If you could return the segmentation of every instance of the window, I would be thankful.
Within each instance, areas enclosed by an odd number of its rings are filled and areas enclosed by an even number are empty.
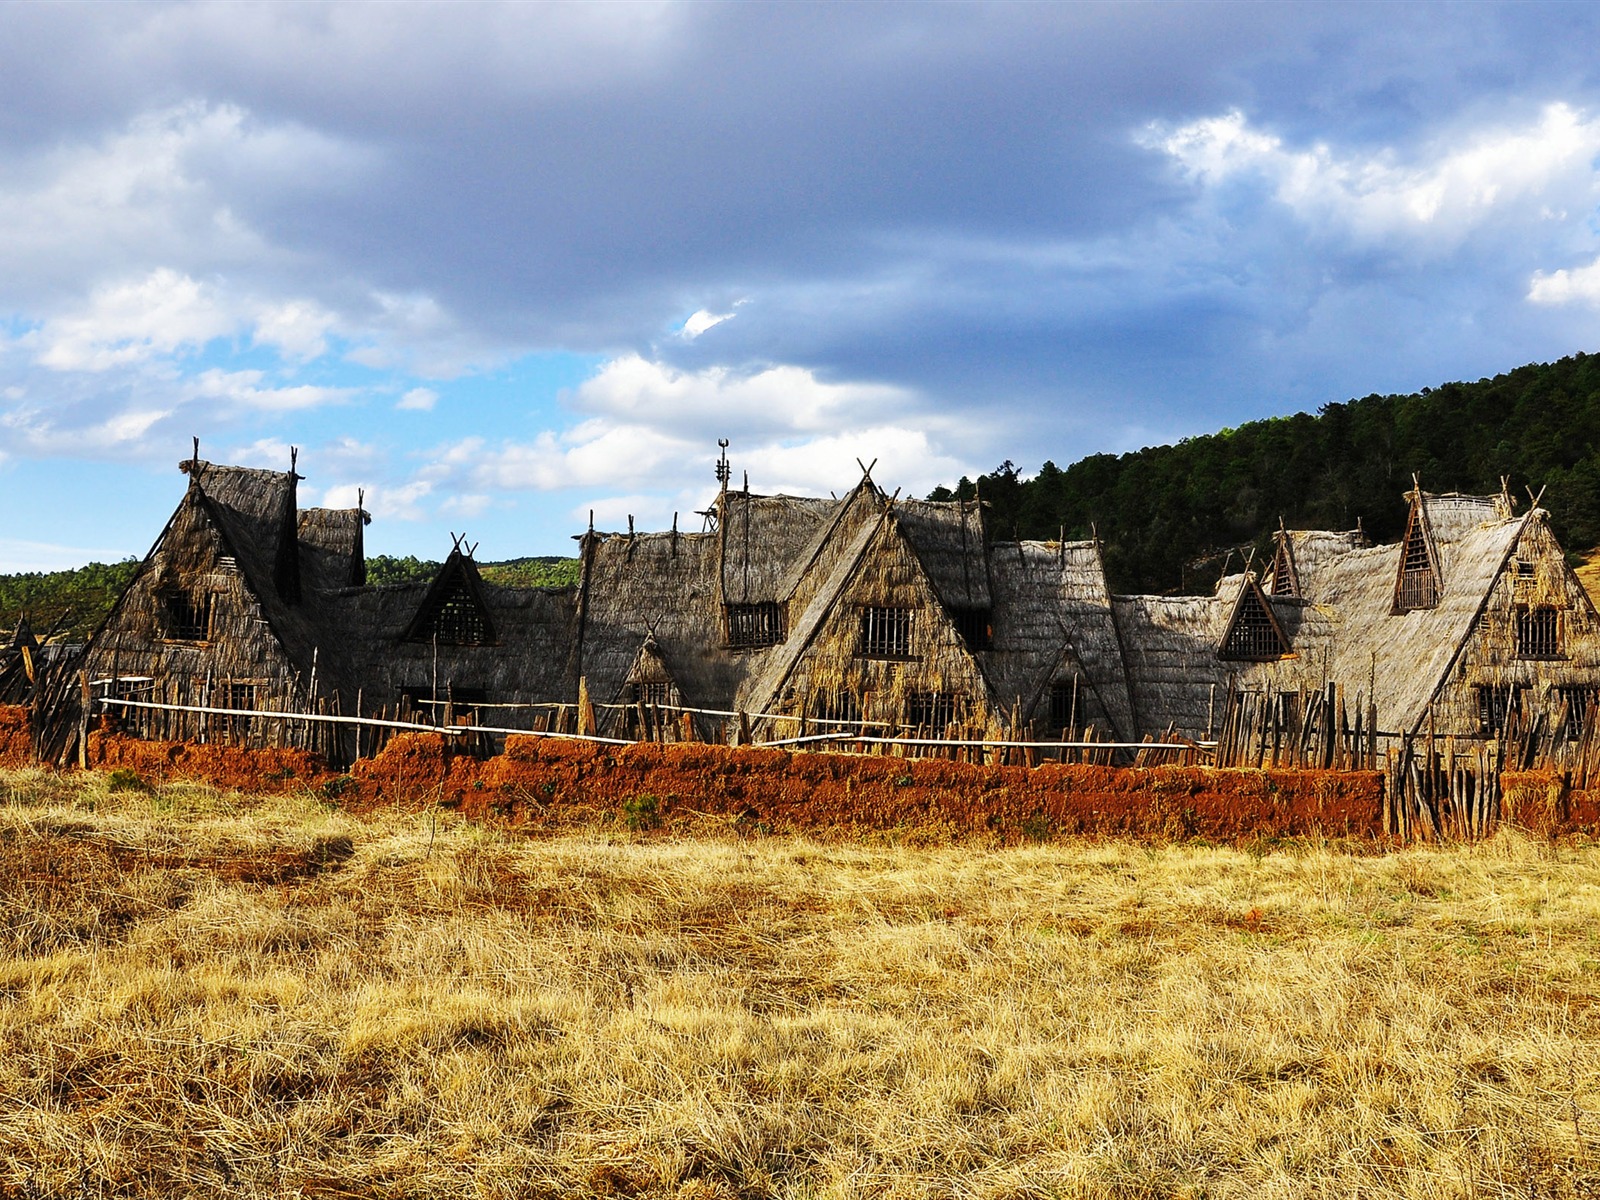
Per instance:
[[[254,710],[257,706],[257,684],[231,682],[224,685],[216,695],[216,707],[233,709]],[[244,739],[251,730],[253,718],[249,716],[230,715],[217,717],[214,728],[234,739]]]
[[[433,623],[433,633],[441,644],[464,645],[481,645],[487,640],[486,624],[481,611],[464,588],[453,590],[445,596],[436,611]]]
[[[1253,584],[1247,584],[1240,596],[1239,603],[1219,654],[1220,658],[1250,661],[1268,661],[1284,657],[1289,653],[1289,649],[1259,591]]]
[[[1076,728],[1078,724],[1078,711],[1081,706],[1081,698],[1079,694],[1081,685],[1077,680],[1070,679],[1054,682],[1051,687],[1050,696],[1050,721],[1052,726],[1058,728]]]
[[[811,700],[811,719],[821,723],[857,724],[861,721],[860,705],[856,696],[850,692],[842,690],[814,693]]]
[[[1439,599],[1437,579],[1429,553],[1425,530],[1418,511],[1414,509],[1403,547],[1401,572],[1396,591],[1395,610],[1399,612],[1436,607]]]
[[[1557,712],[1564,703],[1567,711],[1564,737],[1569,741],[1581,741],[1593,711],[1597,688],[1581,686],[1561,686],[1556,689]]]
[[[948,610],[948,614],[968,648],[974,651],[991,649],[992,644],[992,614],[990,609],[985,607],[962,607]]]
[[[727,645],[732,648],[758,648],[776,645],[783,640],[781,607],[775,602],[725,604]]]
[[[631,702],[670,707],[674,704],[674,688],[671,682],[637,682],[628,686]]]
[[[1531,659],[1550,659],[1562,657],[1560,649],[1558,610],[1550,605],[1533,607],[1519,606],[1516,610],[1516,654],[1518,658]]]
[[[1271,595],[1281,597],[1292,597],[1298,594],[1289,545],[1287,537],[1283,535],[1280,539],[1276,552],[1269,581]]]
[[[209,638],[213,596],[209,593],[194,593],[179,591],[170,591],[162,594],[161,601],[165,638],[182,641],[203,641]]]
[[[961,718],[963,707],[961,695],[955,693],[933,692],[919,692],[908,695],[906,703],[906,725],[920,728],[927,727],[939,732]]]
[[[488,644],[493,640],[487,617],[463,576],[458,572],[436,595],[429,609],[419,616],[410,635],[410,640],[422,642],[436,641],[441,645],[475,646]]]
[[[1486,737],[1499,737],[1503,735],[1511,718],[1520,713],[1522,704],[1522,687],[1518,685],[1484,686],[1477,687],[1480,734]]]
[[[913,609],[901,607],[868,607],[861,610],[860,655],[867,658],[902,659],[911,657]]]

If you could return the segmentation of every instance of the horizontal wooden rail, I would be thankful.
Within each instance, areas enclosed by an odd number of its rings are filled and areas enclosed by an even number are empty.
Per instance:
[[[618,745],[640,744],[637,740],[481,725],[432,725],[363,717],[210,706],[179,705],[109,697],[96,699],[102,705],[235,717],[290,720],[386,728],[453,736],[475,733],[537,737]],[[965,748],[1182,750],[1215,748],[1216,742],[1025,741],[994,739],[893,738],[851,733],[826,733],[750,744],[754,747],[778,747],[821,742]]]

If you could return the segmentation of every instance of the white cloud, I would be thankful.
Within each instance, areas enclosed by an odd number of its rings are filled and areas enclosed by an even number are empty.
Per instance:
[[[287,358],[309,361],[323,356],[328,351],[327,336],[339,324],[338,317],[313,302],[305,300],[291,300],[280,304],[263,306],[256,314],[253,340],[258,344],[273,346]]]
[[[1600,304],[1600,257],[1588,266],[1557,270],[1551,273],[1537,272],[1533,275],[1526,298],[1533,303],[1547,305],[1562,305],[1577,302]]]
[[[738,315],[733,310],[723,313],[713,313],[706,309],[700,309],[687,318],[681,330],[681,334],[685,340],[694,340],[708,330]],[[741,300],[734,304],[735,309],[746,302]]]
[[[575,392],[575,405],[582,410],[633,419],[648,425],[679,426],[686,421],[724,421],[745,428],[783,429],[791,432],[818,431],[835,427],[841,419],[860,421],[881,413],[915,408],[918,397],[908,389],[882,384],[824,382],[804,368],[784,364],[753,372],[738,372],[722,366],[684,372],[632,353],[609,361]]]
[[[200,374],[188,387],[192,395],[210,401],[222,400],[251,408],[275,412],[299,410],[346,402],[357,394],[356,389],[309,385],[262,387],[263,372],[256,370],[229,371],[210,369]]]
[[[429,515],[423,503],[434,491],[433,482],[421,479],[414,479],[408,482],[392,484],[380,482],[364,488],[364,508],[376,519],[392,519],[408,521],[425,520]],[[332,508],[355,508],[363,488],[356,484],[345,484],[328,488],[323,496],[323,505]]]
[[[431,389],[423,387],[418,387],[407,391],[394,406],[398,409],[403,410],[428,411],[433,409],[439,397],[437,392]]]
[[[39,330],[23,339],[38,344],[37,363],[57,370],[104,371],[115,366],[144,361],[157,354],[198,347],[235,330],[237,322],[198,281],[168,268],[161,268],[138,280],[97,287],[81,311],[47,320]]]
[[[1585,208],[1595,189],[1594,157],[1600,150],[1600,120],[1559,102],[1546,107],[1531,125],[1480,131],[1436,144],[1414,162],[1403,162],[1392,149],[1372,154],[1341,153],[1323,142],[1300,150],[1257,128],[1238,110],[1175,127],[1152,123],[1139,141],[1170,156],[1189,179],[1211,189],[1241,178],[1266,183],[1275,198],[1308,224],[1339,227],[1364,238],[1421,233],[1457,239],[1496,212],[1531,202],[1530,217],[1560,221],[1569,207]]]
[[[563,431],[544,431],[529,441],[492,443],[482,438],[468,438],[439,450],[423,473],[439,483],[472,492],[581,488],[591,493],[571,511],[582,522],[593,507],[598,522],[619,527],[632,512],[644,528],[666,526],[672,515],[701,508],[715,487],[716,437],[729,436],[736,487],[747,471],[754,489],[818,495],[851,487],[860,475],[856,460],[879,460],[874,476],[888,487],[918,495],[973,468],[962,452],[977,441],[978,421],[933,412],[910,390],[863,382],[826,383],[807,370],[789,364],[743,374],[721,366],[689,373],[632,354],[608,362],[573,393],[572,404],[585,418]]]

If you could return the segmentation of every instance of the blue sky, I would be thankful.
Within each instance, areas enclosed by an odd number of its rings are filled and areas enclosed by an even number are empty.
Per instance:
[[[856,458],[879,460],[879,482],[918,494],[1010,459],[1027,471],[1368,394],[1470,379],[1600,346],[1600,5],[732,4],[666,2],[598,5],[8,5],[0,13],[0,572],[143,554],[178,498],[192,435],[215,460],[281,467],[299,446],[303,503],[351,504],[366,489],[372,551],[440,557],[464,530],[486,560],[567,551],[592,510],[600,527],[699,525],[721,436],[754,489],[823,493],[853,484]]]

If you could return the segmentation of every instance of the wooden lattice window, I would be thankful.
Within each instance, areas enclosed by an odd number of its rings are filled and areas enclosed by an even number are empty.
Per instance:
[[[926,727],[940,731],[961,718],[964,706],[962,697],[959,693],[937,692],[916,692],[906,696],[905,723],[911,727],[921,728]]]
[[[673,683],[665,681],[637,682],[630,685],[630,697],[633,703],[671,707],[675,701]]]
[[[252,710],[257,709],[257,685],[253,683],[228,682],[215,695],[216,702],[213,706],[231,709]],[[245,715],[227,715],[218,717],[218,727],[231,738],[241,739],[247,736],[251,729],[253,718]]]
[[[973,651],[986,650],[992,648],[992,610],[986,607],[962,607],[947,610],[951,619],[968,648]]]
[[[776,645],[783,640],[782,609],[776,601],[753,603],[729,603],[725,605],[727,645],[732,648],[758,648]]]
[[[860,655],[867,658],[898,659],[911,658],[912,652],[913,609],[905,607],[886,607],[874,606],[861,609]]]
[[[1279,541],[1273,564],[1270,580],[1270,593],[1276,597],[1290,597],[1298,595],[1291,557],[1291,552],[1286,538]]]
[[[1249,583],[1242,593],[1219,654],[1220,658],[1250,661],[1268,661],[1285,657],[1289,652],[1289,647],[1256,587]]]
[[[1512,716],[1521,712],[1523,687],[1514,685],[1480,685],[1477,690],[1480,735],[1487,737],[1499,737],[1504,733]]]
[[[1558,706],[1564,702],[1566,709],[1565,738],[1569,741],[1580,741],[1593,715],[1597,689],[1591,686],[1570,685],[1558,687],[1555,692]]]
[[[1414,509],[1403,546],[1401,570],[1396,592],[1395,609],[1400,612],[1437,607],[1439,600],[1438,580],[1428,546],[1425,528],[1418,509]]]
[[[852,693],[845,690],[814,693],[811,699],[811,719],[820,723],[857,724],[862,720],[859,699]]]
[[[457,577],[438,596],[428,617],[419,624],[414,640],[425,641],[435,640],[442,645],[483,645],[490,641],[489,626],[484,613],[464,579]]]
[[[1076,728],[1078,724],[1078,710],[1081,704],[1081,699],[1079,693],[1081,685],[1077,679],[1055,681],[1051,686],[1049,702],[1050,721],[1052,726],[1058,728]]]
[[[161,594],[161,605],[165,637],[170,640],[189,641],[203,641],[209,638],[214,594],[173,590]]]
[[[1530,607],[1520,606],[1516,610],[1516,654],[1518,658],[1531,659],[1553,659],[1562,657],[1560,645],[1560,623],[1558,610],[1551,606]]]

